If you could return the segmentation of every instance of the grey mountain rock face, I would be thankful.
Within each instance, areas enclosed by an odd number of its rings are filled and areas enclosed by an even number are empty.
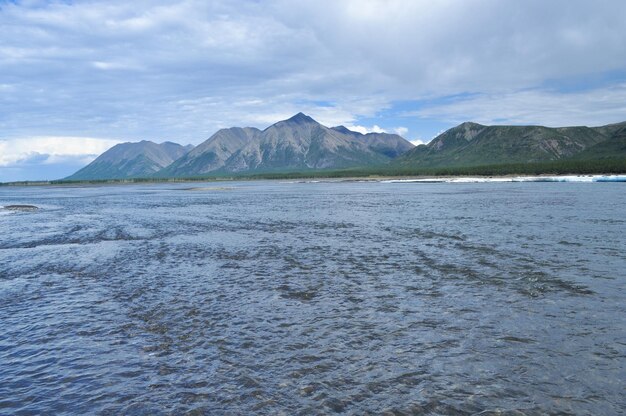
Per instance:
[[[143,141],[135,143],[122,143],[114,146],[102,154],[88,165],[66,179],[71,180],[125,179],[130,178],[148,177],[162,169],[191,150],[192,146],[182,146],[176,143],[168,142],[157,144],[150,141]]]
[[[256,138],[262,132],[255,128],[246,128],[232,127],[234,128],[222,129],[217,132],[207,140],[199,145],[166,168],[155,174],[158,176],[165,177],[188,176],[196,176],[205,174],[222,168],[227,160],[237,151]]]
[[[373,134],[363,135],[349,130],[344,127],[328,128],[303,113],[299,113],[289,119],[277,123],[261,131],[254,128],[233,128],[220,130],[203,143],[168,167],[159,172],[156,176],[171,177],[191,177],[214,173],[269,172],[322,169],[331,169],[384,163],[415,146],[398,135],[386,134]]]

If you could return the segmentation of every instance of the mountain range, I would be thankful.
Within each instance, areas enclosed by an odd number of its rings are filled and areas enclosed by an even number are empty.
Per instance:
[[[626,138],[626,122],[598,127],[588,127],[582,126],[553,128],[541,126],[487,126],[470,122],[465,122],[439,135],[428,144],[418,146],[399,157],[395,163],[406,166],[437,167],[463,167],[499,164],[530,163],[575,159],[580,160],[626,157],[624,142]]]
[[[598,127],[581,126],[553,128],[541,126],[487,126],[470,122],[463,123],[442,133],[426,145],[414,146],[399,135],[383,133],[362,134],[341,126],[328,128],[301,112],[288,119],[278,122],[262,130],[251,127],[221,129],[197,146],[183,146],[169,142],[158,144],[148,141],[118,144],[105,152],[91,163],[66,179],[71,180],[121,179],[132,178],[180,178],[255,173],[327,170],[357,167],[418,168],[463,167],[500,164],[531,163],[567,160],[578,161],[626,158],[626,122]]]
[[[324,169],[335,169],[385,163],[414,147],[410,142],[395,134],[377,133],[363,134],[351,131],[342,126],[331,128],[326,127],[303,113],[299,113],[289,119],[273,124],[264,130],[237,127],[219,130],[210,138],[157,174],[161,177],[184,177],[199,176],[211,173],[267,172]]]
[[[174,157],[166,158],[164,147],[173,145],[168,142],[159,145],[147,141],[119,144],[104,153],[90,164],[66,179],[73,180],[112,179],[142,177],[194,177],[212,174],[229,174],[247,172],[279,172],[299,170],[338,169],[352,167],[383,164],[413,148],[413,144],[398,135],[383,133],[362,134],[350,130],[343,126],[328,128],[303,113],[299,113],[289,119],[275,123],[264,130],[248,127],[244,128],[236,127],[220,130],[199,145]]]

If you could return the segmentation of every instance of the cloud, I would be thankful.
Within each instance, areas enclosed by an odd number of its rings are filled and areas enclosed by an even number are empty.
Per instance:
[[[345,126],[350,130],[363,134],[374,133],[388,133],[392,132],[401,136],[405,136],[409,130],[407,127],[396,127],[389,129],[384,129],[376,124],[370,127],[359,125],[349,125]]]
[[[350,130],[361,133],[361,134],[376,133],[386,133],[386,130],[383,129],[377,125],[373,125],[372,127],[368,127],[359,125],[347,125],[349,126],[345,126]]]
[[[80,164],[86,164],[92,161],[95,157],[121,141],[106,139],[75,137],[33,137],[17,139],[0,140],[0,167],[23,166],[43,164],[52,164],[74,162]]]
[[[130,70],[141,69],[140,65],[117,62],[112,62],[94,61],[91,63],[93,67],[98,69],[107,71],[108,70]]]
[[[11,88],[0,100],[0,130],[12,136],[31,134],[117,135],[127,137],[199,140],[221,126],[251,123],[260,126],[302,110],[325,117],[333,124],[354,124],[360,117],[375,115],[395,100],[428,98],[467,91],[491,94],[534,88],[550,80],[625,69],[623,46],[626,42],[626,3],[617,0],[598,3],[557,0],[550,2],[532,0],[515,5],[487,0],[450,1],[297,1],[238,2],[189,0],[181,2],[138,1],[132,4],[120,1],[93,2],[7,3],[0,8],[0,84]],[[321,100],[333,103],[331,107],[312,105],[302,109],[302,103],[314,103]],[[237,105],[254,100],[267,105]]]
[[[485,124],[538,124],[550,126],[591,125],[602,125],[626,119],[626,84],[619,84],[608,90],[603,88],[579,92],[561,93],[552,91],[534,90],[508,92],[496,94],[481,94],[455,100],[449,103],[429,106],[412,114],[424,118],[434,118],[447,120],[453,123],[458,123],[470,120]]]
[[[405,136],[408,133],[409,129],[401,126],[402,127],[397,127],[393,129],[394,133],[395,133],[401,136]]]

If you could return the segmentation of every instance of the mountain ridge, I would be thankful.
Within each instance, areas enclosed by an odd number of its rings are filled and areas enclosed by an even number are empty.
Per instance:
[[[126,179],[150,176],[170,164],[193,148],[191,145],[183,146],[179,144],[167,141],[159,144],[145,140],[138,142],[127,142],[117,144],[100,155],[92,162],[65,179],[70,180]]]
[[[625,128],[626,122],[596,127],[579,126],[565,127],[548,127],[536,125],[525,126],[503,125],[487,126],[471,122],[465,122],[448,130],[434,138],[431,142],[425,145],[420,145],[404,154],[395,161],[400,165],[409,165],[427,167],[452,167],[515,163],[533,163],[574,159],[588,149],[598,146],[596,156],[603,150],[601,143],[612,140],[614,136]]]
[[[399,135],[384,133],[362,133],[350,130],[344,126],[327,127],[301,112],[288,119],[279,121],[261,130],[254,127],[234,127],[221,129],[196,147],[190,146],[184,147],[172,142],[158,144],[147,141],[119,144],[106,151],[91,163],[66,179],[73,180],[121,179],[128,178],[176,178],[266,173],[279,173],[342,169],[357,167],[368,169],[373,167],[402,170],[413,168],[469,167],[514,164],[531,164],[560,161],[617,160],[626,159],[626,121],[595,127],[580,126],[560,127],[505,125],[488,126],[473,122],[464,122],[444,132],[425,145],[414,146]]]
[[[271,172],[301,170],[335,169],[385,163],[414,147],[410,142],[397,135],[382,133],[367,135],[350,131],[349,133],[324,126],[303,113],[298,113],[288,119],[279,121],[263,129],[234,127],[229,129],[222,129],[170,166],[155,174],[158,177],[191,177],[209,174],[237,174],[245,172]]]

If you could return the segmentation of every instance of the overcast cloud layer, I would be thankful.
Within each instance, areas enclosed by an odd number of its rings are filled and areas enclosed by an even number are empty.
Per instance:
[[[97,154],[93,139],[107,139],[102,145],[143,139],[198,144],[223,126],[266,126],[301,110],[327,125],[343,124],[362,130],[400,131],[409,140],[428,141],[441,130],[467,120],[490,124],[598,125],[626,120],[626,1],[527,0],[391,1],[275,1],[202,1],[160,2],[154,1],[0,2],[0,141],[0,180],[48,178],[55,170],[37,170],[37,166],[58,164],[60,171],[89,161]],[[74,145],[84,137],[85,146]]]

